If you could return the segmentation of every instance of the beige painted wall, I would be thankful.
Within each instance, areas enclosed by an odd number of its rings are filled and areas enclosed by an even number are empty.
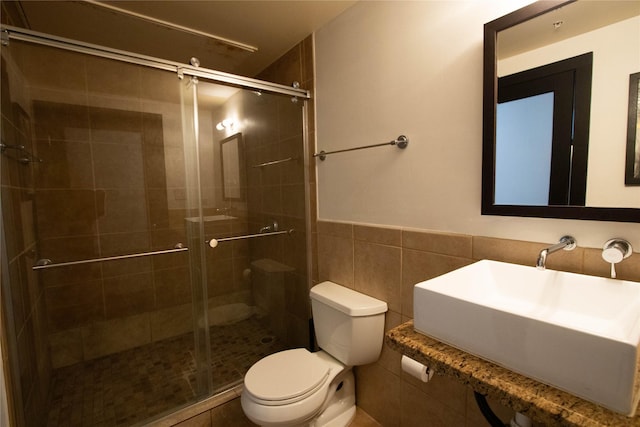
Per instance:
[[[394,226],[541,242],[554,242],[565,233],[573,234],[581,247],[599,248],[609,238],[619,236],[629,239],[636,248],[640,248],[640,224],[489,216],[480,215],[481,186],[482,74],[483,24],[527,4],[528,0],[473,1],[359,2],[316,33],[316,97],[317,149],[327,151],[387,141],[405,133],[410,139],[409,147],[403,151],[390,147],[334,155],[317,164],[318,219]]]

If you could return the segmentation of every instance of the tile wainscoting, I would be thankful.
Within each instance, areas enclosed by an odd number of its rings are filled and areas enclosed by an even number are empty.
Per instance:
[[[413,318],[413,286],[417,283],[437,276],[482,259],[489,259],[533,266],[540,251],[549,244],[466,235],[323,221],[317,221],[317,281],[331,280],[342,285],[386,301],[390,307],[385,319],[387,331]],[[477,407],[471,390],[451,378],[436,376],[429,383],[422,383],[402,372],[400,366],[401,354],[384,346],[380,360],[373,364],[356,368],[357,405],[384,426],[445,426],[454,425],[472,427],[486,426],[486,422]],[[555,253],[548,258],[547,268],[601,276],[608,276],[610,266],[601,259],[601,250],[579,247],[572,251]],[[640,281],[640,256],[636,252],[635,256],[616,266],[619,279]],[[512,418],[513,411],[495,402],[489,403],[504,422]]]

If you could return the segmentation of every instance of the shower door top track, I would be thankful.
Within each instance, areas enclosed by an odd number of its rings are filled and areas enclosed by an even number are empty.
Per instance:
[[[130,63],[168,71],[175,72],[180,76],[187,75],[207,79],[215,82],[228,84],[245,88],[292,96],[304,99],[311,99],[309,91],[302,89],[233,74],[195,66],[121,50],[106,47],[52,35],[12,26],[2,25],[0,29],[2,33],[2,46],[8,45],[11,39],[38,44]]]

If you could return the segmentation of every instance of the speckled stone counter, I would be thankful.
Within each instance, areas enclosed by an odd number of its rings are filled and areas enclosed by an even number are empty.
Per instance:
[[[640,426],[640,414],[632,418],[621,415],[579,398],[516,373],[457,349],[414,331],[413,321],[409,321],[387,332],[385,342],[389,347],[434,369],[438,375],[444,375],[452,377],[476,391],[498,401],[502,404],[526,415],[538,422],[551,426]]]

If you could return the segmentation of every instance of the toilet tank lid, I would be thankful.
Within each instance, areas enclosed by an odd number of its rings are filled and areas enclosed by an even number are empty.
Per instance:
[[[350,316],[356,317],[374,315],[383,313],[387,311],[387,303],[377,299],[352,290],[329,281],[325,281],[313,287],[310,292],[311,299],[321,302],[334,308]]]

